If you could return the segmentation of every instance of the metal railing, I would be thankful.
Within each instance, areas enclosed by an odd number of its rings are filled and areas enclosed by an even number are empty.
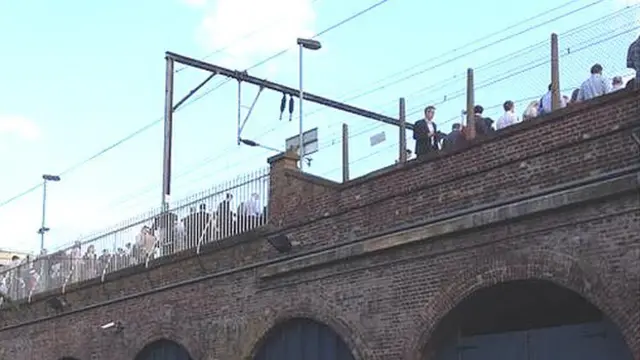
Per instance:
[[[267,206],[269,183],[269,169],[265,168],[248,175],[239,177],[231,181],[177,202],[167,212],[156,209],[126,222],[89,240],[77,242],[72,246],[48,255],[40,256],[34,259],[27,259],[19,265],[0,272],[0,295],[12,300],[31,299],[34,294],[60,288],[63,294],[70,284],[94,278],[100,278],[103,282],[107,274],[129,267],[142,264],[146,267],[155,259],[183,251],[192,249],[199,254],[202,245],[242,233],[266,224],[268,220]]]

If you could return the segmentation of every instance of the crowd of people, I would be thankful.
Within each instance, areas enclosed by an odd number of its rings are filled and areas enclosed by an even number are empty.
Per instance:
[[[185,250],[195,248],[200,245],[241,233],[266,224],[266,207],[261,207],[259,194],[254,193],[245,201],[240,203],[234,211],[232,205],[233,195],[228,193],[214,211],[208,211],[206,203],[201,203],[198,208],[190,207],[189,214],[181,218],[176,211],[165,212],[153,218],[147,223],[138,223],[139,229],[129,242],[120,235],[117,240],[109,239],[110,244],[100,249],[96,248],[97,242],[86,243],[76,242],[71,248],[50,254],[43,253],[35,258],[14,256],[10,265],[6,266],[0,274],[0,302],[6,297],[10,299],[29,298],[35,293],[57,288],[62,288],[68,284],[102,276],[104,274],[139,264],[145,264],[154,259]]]
[[[463,147],[468,140],[469,129],[460,123],[454,123],[450,132],[446,133],[440,131],[434,119],[436,110],[435,106],[427,106],[424,111],[424,118],[418,121],[414,125],[413,137],[415,141],[415,153],[417,157],[424,156],[435,151],[455,149]],[[503,103],[504,114],[495,121],[489,117],[483,116],[484,108],[480,105],[474,106],[473,124],[475,135],[480,137],[489,135],[496,131],[518,123],[536,118],[552,112],[553,89],[550,83],[547,91],[539,100],[533,101],[527,106],[521,117],[517,115],[515,103],[509,99]],[[570,106],[616,91],[635,88],[640,82],[640,70],[636,70],[636,78],[630,80],[624,85],[621,76],[615,76],[609,81],[603,74],[603,66],[595,63],[591,68],[589,78],[584,81],[581,86],[573,91],[570,97],[559,93],[558,107],[562,108]],[[635,69],[640,68],[640,38],[630,46],[627,65]]]

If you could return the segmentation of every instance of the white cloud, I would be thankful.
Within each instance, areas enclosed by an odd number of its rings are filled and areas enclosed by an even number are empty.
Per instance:
[[[205,10],[204,17],[198,32],[198,39],[208,51],[226,48],[224,52],[225,62],[231,62],[234,68],[245,68],[258,58],[260,59],[294,45],[296,37],[307,37],[312,35],[315,15],[311,0],[216,0],[211,7]]]
[[[22,139],[32,141],[38,140],[41,136],[41,131],[37,124],[25,117],[13,115],[0,115],[0,135],[16,136]]]

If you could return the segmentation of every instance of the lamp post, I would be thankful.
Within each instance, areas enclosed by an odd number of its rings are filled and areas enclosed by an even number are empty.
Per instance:
[[[47,184],[50,180],[52,182],[56,182],[60,181],[60,177],[55,175],[42,174],[43,182],[43,192],[42,211],[41,228],[37,231],[40,235],[40,252],[42,253],[44,246],[44,236],[46,232],[51,230],[45,226],[46,208]]]
[[[304,154],[303,143],[303,104],[304,100],[303,79],[303,53],[304,49],[313,50],[313,51],[321,49],[321,44],[318,40],[298,38],[297,43],[299,47],[299,116],[299,145],[300,167],[301,172],[304,164],[303,158]]]

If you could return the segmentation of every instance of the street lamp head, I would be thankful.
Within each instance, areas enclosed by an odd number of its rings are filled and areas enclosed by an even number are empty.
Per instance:
[[[42,228],[38,229],[37,233],[41,235],[42,235],[49,231],[51,229],[47,227],[40,227]]]
[[[51,175],[45,174],[41,177],[46,181],[51,181],[55,182],[60,181],[60,177],[56,175]]]
[[[297,44],[302,47],[306,49],[313,50],[318,50],[322,47],[320,42],[316,40],[310,39],[297,38]]]

